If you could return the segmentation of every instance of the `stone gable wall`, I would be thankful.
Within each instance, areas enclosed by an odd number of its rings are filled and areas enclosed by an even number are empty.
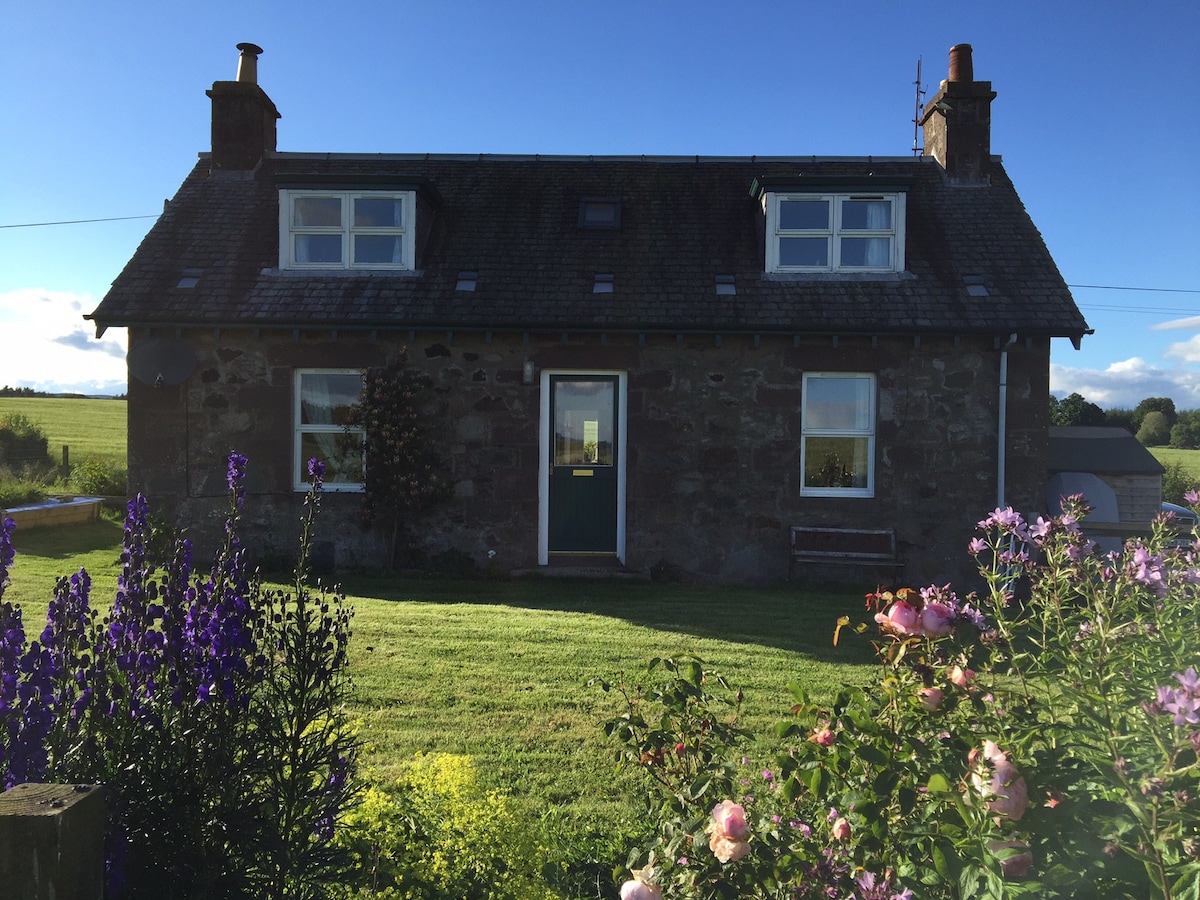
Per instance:
[[[628,371],[627,566],[640,572],[665,561],[703,579],[748,583],[778,581],[787,575],[788,526],[893,527],[909,563],[906,580],[917,585],[963,578],[973,570],[965,549],[975,523],[996,506],[997,410],[1000,356],[992,338],[811,338],[691,335],[540,336],[467,334],[388,335],[272,332],[183,331],[199,363],[182,385],[153,387],[131,379],[129,398],[130,488],[146,492],[155,507],[189,525],[200,543],[218,538],[226,509],[225,458],[233,448],[249,456],[247,525],[263,552],[289,559],[297,536],[302,498],[291,490],[294,369],[377,366],[408,342],[410,364],[429,372],[434,386],[425,405],[454,490],[451,499],[412,529],[425,558],[450,551],[485,565],[494,549],[493,568],[533,568],[537,562],[540,382],[523,383],[522,366]],[[798,489],[802,378],[805,371],[873,372],[878,384],[875,498],[801,498]],[[1007,502],[1026,512],[1038,512],[1048,447],[1048,340],[1014,345],[1009,354]],[[383,557],[379,538],[356,525],[357,495],[327,494],[319,534],[341,566],[373,566]],[[131,348],[147,336],[131,333]]]

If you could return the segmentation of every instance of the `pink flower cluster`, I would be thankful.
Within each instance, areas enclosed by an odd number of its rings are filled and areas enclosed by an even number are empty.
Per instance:
[[[1174,675],[1180,687],[1160,686],[1156,688],[1156,702],[1155,709],[1173,715],[1175,726],[1200,725],[1200,679],[1194,667],[1189,667],[1185,672]]]
[[[709,846],[718,860],[723,863],[735,862],[745,856],[749,851],[748,839],[750,831],[744,808],[731,800],[725,800],[715,806],[712,812],[712,820],[706,829],[710,836]]]
[[[923,589],[918,593],[908,589],[901,589],[894,595],[890,592],[869,596],[885,605],[885,609],[873,617],[883,631],[902,638],[913,637],[940,637],[951,633],[958,621],[969,621],[982,630],[985,624],[982,615],[968,605],[962,604],[947,584],[943,587],[931,586]]]

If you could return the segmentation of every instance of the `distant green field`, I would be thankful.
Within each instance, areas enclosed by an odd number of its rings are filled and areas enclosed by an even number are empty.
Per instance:
[[[27,397],[0,397],[0,420],[11,414],[23,415],[43,429],[49,440],[49,453],[54,462],[61,462],[62,446],[69,445],[71,462],[79,462],[88,457],[104,458],[124,466],[126,458],[126,404],[125,400]]]
[[[1170,466],[1178,463],[1196,482],[1200,484],[1200,450],[1177,449],[1166,447],[1150,447],[1150,452],[1165,466]]]

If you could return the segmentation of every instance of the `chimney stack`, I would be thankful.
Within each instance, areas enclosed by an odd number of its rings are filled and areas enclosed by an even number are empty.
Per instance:
[[[263,49],[251,43],[238,43],[237,48],[240,52],[236,81],[217,81],[207,93],[212,100],[212,170],[242,171],[253,170],[268,152],[276,150],[276,120],[281,117],[274,104],[257,83],[257,58]]]
[[[971,44],[957,44],[949,50],[949,77],[941,83],[938,92],[926,105],[920,121],[924,134],[924,155],[933,157],[945,170],[953,183],[988,183],[991,165],[990,130],[990,105],[996,94],[991,88],[991,81],[974,81]]]

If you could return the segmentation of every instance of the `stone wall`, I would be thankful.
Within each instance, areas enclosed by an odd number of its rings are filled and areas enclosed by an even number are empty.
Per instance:
[[[810,338],[695,335],[599,336],[446,334],[386,335],[235,331],[183,331],[198,358],[196,370],[182,385],[154,387],[131,380],[129,399],[130,484],[204,540],[216,541],[226,508],[225,459],[232,448],[249,456],[247,529],[263,552],[290,557],[298,531],[302,497],[292,491],[293,370],[382,365],[407,342],[410,364],[428,371],[434,386],[426,405],[453,489],[453,498],[413,528],[413,539],[426,557],[452,550],[484,565],[494,549],[493,567],[530,568],[537,564],[540,386],[523,382],[522,366],[628,371],[627,566],[639,572],[664,561],[707,580],[753,583],[781,580],[786,574],[789,524],[895,528],[908,561],[909,583],[959,579],[972,570],[965,548],[975,523],[995,507],[1000,352],[994,338]],[[804,371],[873,372],[878,384],[875,496],[869,499],[799,497],[800,390]],[[1018,342],[1009,353],[1007,502],[1025,511],[1038,511],[1047,455],[1049,344],[1044,340]],[[326,495],[319,537],[331,545],[340,566],[372,566],[382,557],[380,539],[355,525],[358,495]],[[132,333],[131,348],[148,336]]]

